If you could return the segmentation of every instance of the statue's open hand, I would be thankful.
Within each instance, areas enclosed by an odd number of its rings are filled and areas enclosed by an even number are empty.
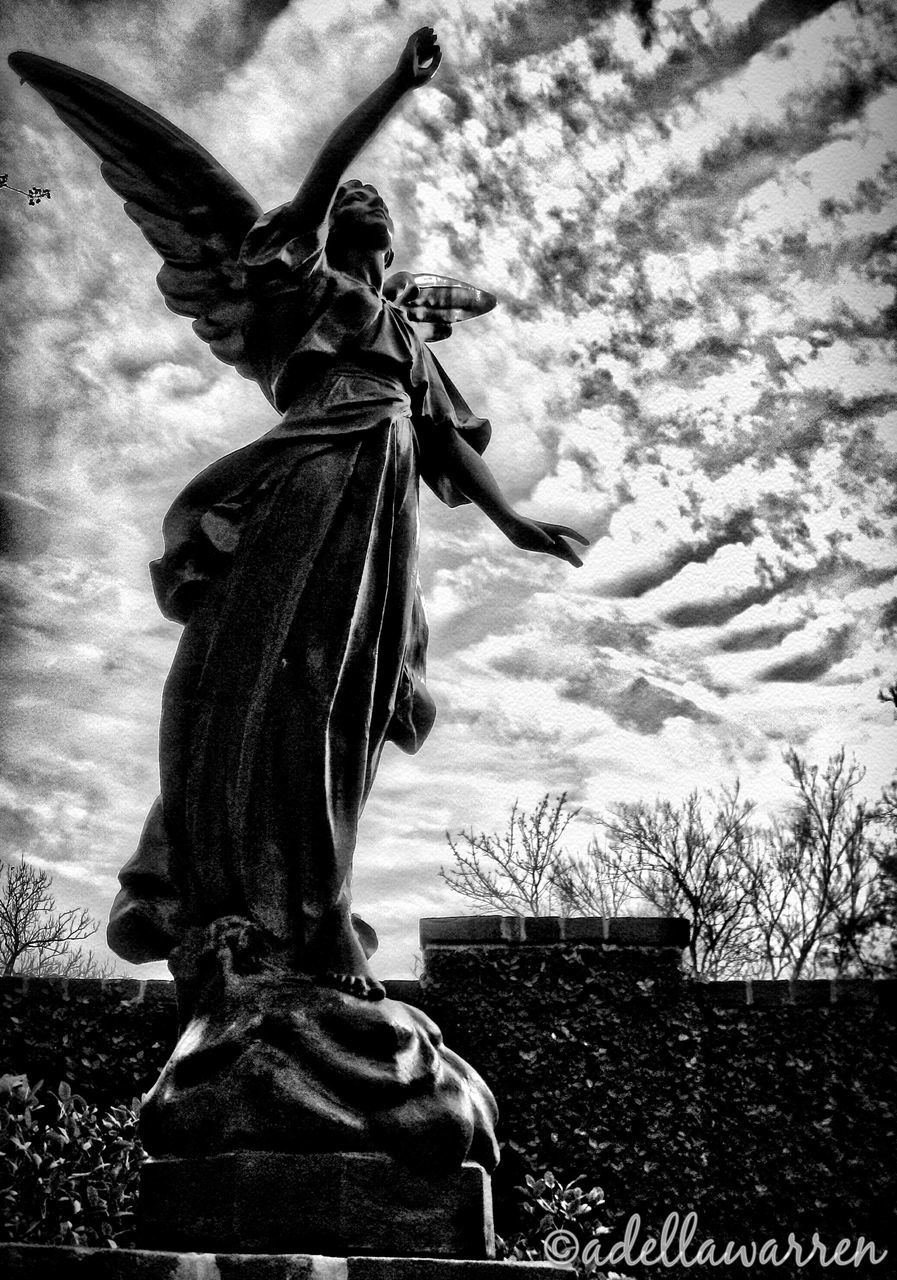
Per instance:
[[[413,304],[420,294],[420,289],[416,282],[413,274],[406,271],[397,271],[392,274],[384,281],[382,289],[383,296],[397,306],[403,308]]]
[[[428,82],[434,75],[441,61],[442,56],[435,30],[430,27],[423,27],[410,36],[400,56],[396,69],[396,76],[402,89],[415,89]]]
[[[503,525],[503,531],[514,545],[525,550],[547,553],[567,561],[577,567],[581,567],[582,561],[565,539],[571,538],[584,545],[589,545],[589,540],[571,528],[555,524],[535,521],[515,514],[513,521]]]
[[[383,296],[394,305],[402,310],[408,320],[416,325],[420,338],[428,343],[445,339],[452,334],[453,326],[442,318],[432,313],[426,308],[415,313],[415,305],[421,294],[421,290],[413,274],[406,271],[399,271],[394,273],[385,280],[382,290]]]

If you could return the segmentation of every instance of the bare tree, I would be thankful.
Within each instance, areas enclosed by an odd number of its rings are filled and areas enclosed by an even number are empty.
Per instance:
[[[563,847],[562,836],[580,811],[566,808],[566,792],[552,801],[548,794],[531,813],[514,806],[504,835],[464,831],[460,842],[447,835],[456,866],[440,872],[446,883],[480,908],[530,915],[616,916],[626,908],[687,916],[692,923],[689,949],[693,967],[699,972],[720,975],[735,971],[746,963],[749,910],[746,901],[749,890],[750,805],[740,800],[737,789],[716,807],[713,817],[705,818],[697,791],[679,809],[667,802],[620,806],[613,822],[605,825],[610,839],[603,843],[593,838],[584,855],[571,854]]]
[[[462,831],[456,841],[447,831],[446,837],[455,859],[455,866],[449,869],[441,868],[440,875],[451,888],[481,908],[506,911],[516,915],[550,915],[556,908],[563,909],[563,898],[556,892],[555,871],[565,855],[561,843],[564,833],[579,811],[567,809],[567,795],[565,791],[553,801],[547,793],[532,812],[522,810],[516,800],[512,808],[507,828],[504,834]]]
[[[98,961],[92,953],[76,945],[96,933],[98,926],[86,909],[78,908],[57,911],[51,876],[45,871],[33,867],[22,858],[19,864],[0,863],[0,972],[4,975],[19,973],[35,976],[104,977],[111,975],[112,966]]]
[[[710,978],[748,976],[773,978],[880,971],[886,962],[887,907],[886,844],[879,835],[887,814],[883,806],[870,804],[856,794],[865,772],[855,763],[847,763],[843,748],[822,769],[805,761],[791,748],[784,755],[797,794],[789,812],[765,828],[754,824],[752,804],[740,800],[737,786],[717,803],[711,793],[692,793],[680,807],[665,801],[619,806],[606,826],[607,843],[589,848],[602,879],[621,877],[659,913],[685,916],[690,921],[689,960],[695,972]]]
[[[857,794],[865,772],[841,750],[822,768],[810,765],[791,749],[784,755],[796,793],[791,809],[768,826],[754,821],[754,805],[741,797],[738,784],[721,794],[692,792],[680,805],[664,800],[617,805],[602,824],[603,838],[593,837],[585,854],[570,854],[561,838],[579,811],[566,809],[566,792],[552,803],[547,794],[531,814],[514,806],[504,835],[464,832],[460,841],[447,837],[455,859],[454,869],[441,871],[444,881],[479,907],[530,915],[617,915],[624,909],[685,917],[689,922],[688,960],[694,972],[711,979],[752,976],[773,978],[887,972],[895,963],[890,942],[897,916],[897,782],[873,805]]]
[[[770,975],[798,977],[816,973],[872,972],[877,966],[874,947],[885,921],[882,859],[886,851],[879,834],[883,817],[883,806],[870,804],[855,794],[866,772],[854,762],[848,763],[843,747],[822,769],[805,761],[791,748],[784,757],[791,772],[796,795],[792,810],[766,832],[765,853],[756,885],[755,924]]]
[[[589,851],[603,880],[625,882],[634,894],[660,914],[686,917],[690,925],[688,953],[692,969],[709,977],[723,978],[743,971],[753,958],[751,903],[758,861],[751,821],[753,803],[741,799],[738,785],[718,798],[693,791],[679,807],[666,800],[618,805],[605,825],[605,843],[594,841]]]

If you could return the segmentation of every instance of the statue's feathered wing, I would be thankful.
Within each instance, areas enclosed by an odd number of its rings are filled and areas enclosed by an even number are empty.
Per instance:
[[[177,313],[194,318],[193,328],[217,357],[247,377],[253,377],[244,352],[243,329],[252,309],[237,261],[242,241],[261,211],[251,196],[204,148],[157,113],[99,79],[40,56],[19,52],[8,57],[13,70],[48,101],[57,114],[101,159],[101,173],[113,190],[125,200],[125,211],[165,261],[156,279],[168,307]]]

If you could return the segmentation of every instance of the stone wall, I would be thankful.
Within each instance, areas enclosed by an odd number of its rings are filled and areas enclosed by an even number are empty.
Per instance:
[[[636,1211],[656,1233],[670,1212],[698,1214],[698,1239],[787,1242],[789,1232],[809,1243],[815,1230],[833,1247],[841,1239],[872,1238],[895,1257],[897,1189],[897,981],[696,982],[684,977],[679,962],[686,924],[672,920],[508,920],[488,918],[422,921],[424,1005],[441,1025],[448,1041],[490,1081],[500,1101],[507,1144],[496,1184],[499,1230],[522,1174],[533,1166],[602,1185],[608,1197],[608,1220],[619,1227]],[[788,1276],[790,1269],[758,1268],[750,1275]]]
[[[390,995],[425,1008],[443,1028],[447,1042],[489,1080],[502,1110],[503,1163],[495,1180],[499,1230],[511,1224],[515,1189],[527,1170],[550,1168],[564,1178],[583,1175],[608,1193],[608,1221],[624,1222],[634,1211],[657,1230],[669,1212],[698,1212],[700,1236],[739,1241],[811,1237],[814,1229],[831,1242],[863,1235],[897,1252],[895,1164],[897,1137],[897,981],[694,982],[681,973],[684,921],[650,919],[580,920],[467,917],[421,921],[422,981],[387,983]],[[172,984],[159,982],[0,978],[0,1071],[21,1071],[54,1087],[60,1077],[100,1105],[129,1099],[151,1085],[177,1034]]]

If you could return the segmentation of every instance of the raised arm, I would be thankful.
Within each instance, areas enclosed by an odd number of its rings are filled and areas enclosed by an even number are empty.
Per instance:
[[[459,432],[451,431],[442,446],[442,461],[446,473],[456,486],[491,519],[512,543],[522,549],[547,553],[563,559],[577,567],[583,563],[565,539],[571,538],[587,546],[589,541],[576,531],[566,526],[531,520],[514,511],[502,493],[489,467],[476,451],[465,441]]]
[[[298,225],[309,228],[319,226],[327,217],[333,198],[347,168],[372,138],[392,110],[406,93],[427,83],[436,72],[442,57],[435,31],[428,26],[415,32],[407,41],[395,69],[333,132],[314,161],[309,172],[289,207]]]

